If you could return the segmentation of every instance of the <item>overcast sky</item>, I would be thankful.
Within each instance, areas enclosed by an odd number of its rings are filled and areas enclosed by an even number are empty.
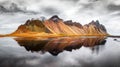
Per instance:
[[[82,23],[80,24],[84,24],[88,23],[93,20],[98,20],[107,28],[108,32],[108,33],[113,34],[119,35],[120,31],[120,23],[119,25],[120,19],[120,0],[0,0],[0,33],[10,33],[14,31],[19,25],[25,23],[25,22],[27,19],[36,18],[40,18],[42,16],[46,16],[44,17],[48,18],[54,15],[58,15],[61,18],[65,20],[72,20],[78,22]]]

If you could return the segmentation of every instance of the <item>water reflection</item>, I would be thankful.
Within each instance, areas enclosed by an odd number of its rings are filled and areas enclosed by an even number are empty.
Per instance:
[[[99,47],[97,47],[95,48],[94,46],[104,45],[106,42],[106,37],[62,37],[58,38],[15,38],[15,39],[18,43],[20,46],[24,46],[24,48],[28,51],[35,52],[33,51],[37,52],[41,51],[43,53],[48,52],[54,56],[56,56],[60,53],[66,50],[66,51],[70,51],[81,48],[82,46],[87,47],[91,47],[93,51],[95,50],[99,51]]]

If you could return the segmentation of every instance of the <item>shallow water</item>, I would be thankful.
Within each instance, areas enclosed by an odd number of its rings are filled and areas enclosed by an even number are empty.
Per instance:
[[[7,37],[3,37],[5,38],[0,38],[0,67],[120,67],[120,38],[116,38],[104,37],[69,37],[51,38],[19,38]]]

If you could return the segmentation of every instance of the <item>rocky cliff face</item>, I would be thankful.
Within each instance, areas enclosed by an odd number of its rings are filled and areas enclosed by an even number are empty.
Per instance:
[[[43,32],[48,33],[52,33],[48,30],[50,29],[47,29],[41,20],[27,20],[25,24],[24,25],[20,25],[16,31],[15,30],[14,34],[18,33],[22,33],[35,32],[39,32],[39,33]]]
[[[69,35],[106,35],[108,34],[105,27],[103,26],[105,25],[100,24],[98,20],[97,21],[93,21],[88,24],[84,25],[81,25],[81,24],[77,22],[73,22],[72,20],[66,21],[65,21],[61,19],[56,15],[52,16],[50,19],[46,20],[27,20],[26,23],[18,27],[18,28],[14,33],[14,34],[17,33],[21,33],[34,32],[41,33],[41,32],[53,34],[57,34],[60,35],[58,34]]]
[[[64,23],[64,21],[57,16],[54,16],[52,17],[48,20],[45,21],[44,24],[46,27],[52,31],[52,33],[57,34],[75,34],[75,33],[69,26]]]

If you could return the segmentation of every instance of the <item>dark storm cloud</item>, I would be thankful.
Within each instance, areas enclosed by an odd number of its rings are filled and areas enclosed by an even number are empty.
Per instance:
[[[88,11],[92,10],[93,13],[97,6],[102,6],[99,4],[101,3],[97,3],[102,1],[98,0],[88,0],[84,2],[83,2],[80,0],[81,1],[77,4],[82,7],[78,8],[78,12],[83,11]],[[96,6],[96,4],[97,4],[97,5]],[[102,7],[100,7],[100,8],[101,8]]]
[[[110,4],[111,5],[107,5],[109,6],[107,7],[109,11],[120,11],[120,5]]]
[[[119,13],[114,14],[113,16],[120,16],[120,10]]]
[[[94,7],[92,3],[88,3],[90,4],[82,4],[84,10],[85,9],[94,9]],[[80,10],[81,10],[81,9],[80,8]]]
[[[26,13],[37,14],[39,12],[29,11],[25,9],[27,8],[20,8],[18,5],[18,4],[12,2],[6,1],[1,3],[0,4],[0,13],[15,13],[19,12],[22,13]],[[22,5],[24,3],[21,2],[20,4]],[[10,6],[7,6],[8,5]]]
[[[59,12],[56,8],[52,7],[45,7],[41,9],[42,12],[49,15],[60,14],[60,10]]]
[[[10,3],[12,4],[8,7],[10,8],[6,8],[2,5],[0,5],[0,11],[3,12],[25,12],[19,8],[18,8],[17,4],[13,3]]]

